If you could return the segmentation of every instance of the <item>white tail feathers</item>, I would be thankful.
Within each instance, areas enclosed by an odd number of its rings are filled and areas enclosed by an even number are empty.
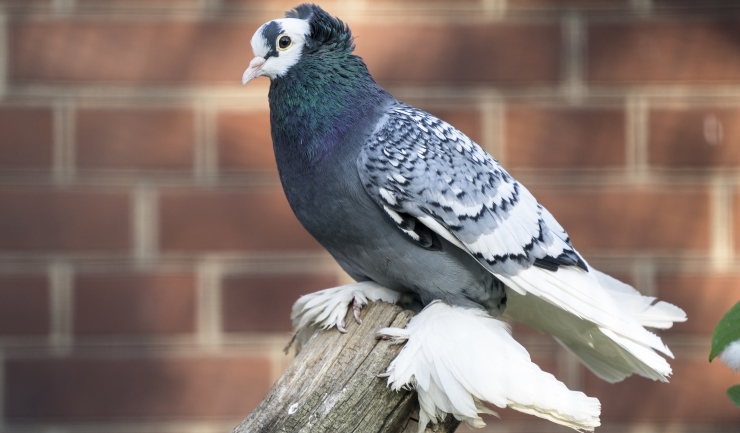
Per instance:
[[[643,326],[665,329],[671,327],[674,321],[686,321],[686,315],[681,309],[665,302],[652,303],[657,299],[643,296],[633,288],[592,268],[588,273],[579,269],[563,268],[554,273],[535,268],[529,268],[515,277],[501,278],[511,290],[507,290],[507,306],[504,316],[524,323],[542,332],[549,333],[578,357],[599,377],[614,384],[635,373],[656,380],[666,381],[671,372],[670,366],[655,350],[672,357],[671,353],[658,336],[646,330]]]
[[[475,427],[485,425],[477,413],[492,413],[481,402],[487,402],[501,408],[508,407],[576,429],[592,431],[599,423],[600,405],[597,399],[588,397],[582,393],[568,390],[566,386],[534,364],[526,350],[512,338],[506,324],[490,317],[484,311],[451,306],[435,301],[411,320],[405,329],[385,328],[379,333],[391,336],[396,342],[406,341],[406,345],[389,367],[389,384],[395,391],[405,386],[413,386],[419,394],[420,410],[419,433],[423,431],[429,421],[438,422],[449,413]]]
[[[674,322],[683,322],[687,320],[686,313],[680,308],[672,304],[662,301],[655,302],[656,298],[642,295],[632,287],[610,276],[592,268],[591,270],[599,282],[609,293],[615,300],[620,307],[630,313],[642,326],[660,329],[667,329],[671,328]]]

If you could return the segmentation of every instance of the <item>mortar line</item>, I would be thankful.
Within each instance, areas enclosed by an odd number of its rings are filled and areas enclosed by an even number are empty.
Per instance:
[[[132,194],[133,205],[132,210],[134,258],[137,263],[141,265],[150,264],[156,261],[158,254],[158,190],[148,182],[142,182],[137,185]]]
[[[653,0],[630,0],[630,5],[635,12],[640,15],[646,15],[650,14],[653,10]]]
[[[182,88],[160,86],[126,87],[111,85],[81,85],[71,86],[28,84],[10,85],[8,90],[13,96],[42,103],[50,99],[68,98],[77,101],[80,106],[105,107],[136,106],[147,105],[166,107],[183,107],[190,108],[201,100],[223,109],[242,111],[268,111],[266,88],[243,88],[237,85],[210,85]],[[420,85],[416,86],[408,85],[389,86],[388,90],[403,100],[422,99],[443,102],[479,101],[483,95],[492,94],[511,100],[522,99],[529,103],[561,103],[563,96],[562,86],[554,85],[536,85],[519,88],[502,88],[487,84],[451,86]],[[633,89],[632,97],[640,96],[651,101],[651,106],[682,108],[698,106],[715,107],[738,107],[740,103],[740,86],[730,85],[648,85]],[[586,97],[590,105],[615,107],[622,103],[626,95],[622,89],[589,85]],[[587,73],[582,70],[585,81]]]
[[[221,8],[222,4],[221,0],[199,0],[199,6],[203,11],[208,12],[213,11],[217,11]]]
[[[646,182],[648,175],[648,168],[649,115],[648,102],[646,98],[640,95],[629,95],[626,100],[626,120],[625,124],[626,130],[626,169],[638,184]]]
[[[508,9],[508,0],[482,0],[482,8],[485,16],[496,17],[503,17]]]
[[[647,259],[638,259],[632,263],[632,275],[634,287],[644,296],[657,296],[657,286],[656,277],[657,271],[655,263],[651,260]]]
[[[223,339],[222,328],[222,296],[221,291],[222,269],[219,263],[215,260],[206,258],[197,265],[197,300],[196,315],[197,313],[196,332],[197,340],[200,345],[215,349],[221,345]]]
[[[506,161],[505,148],[505,123],[504,119],[505,113],[505,107],[504,103],[500,98],[494,97],[490,97],[483,100],[480,108],[482,119],[482,143],[480,143],[483,148],[504,166]]]
[[[52,346],[64,353],[71,349],[71,345],[73,341],[74,294],[73,292],[74,270],[72,265],[63,261],[55,261],[50,265],[49,274],[50,294],[49,298],[50,302],[50,328],[49,342]]]
[[[575,391],[581,390],[583,385],[582,375],[580,365],[580,361],[569,351],[564,347],[558,344],[557,355],[557,362],[559,377],[568,388]]]
[[[8,16],[4,5],[0,5],[0,100],[4,99],[7,94],[9,86],[8,79],[9,81],[9,63],[8,58],[9,54],[9,50],[8,46],[9,42],[8,31]]]
[[[194,111],[194,150],[193,173],[198,184],[212,184],[216,182],[218,175],[218,164],[216,120],[216,111],[214,105],[204,101],[198,101],[195,106]]]
[[[53,105],[53,157],[52,170],[55,183],[66,184],[70,182],[74,179],[76,170],[75,127],[75,106],[73,101],[65,98],[55,101]]]
[[[222,433],[231,430],[240,420],[240,416],[232,420],[196,421],[173,421],[147,420],[143,421],[133,420],[122,420],[85,422],[81,421],[75,422],[56,422],[52,421],[42,422],[28,422],[10,425],[6,427],[5,433],[36,433],[40,432],[47,433]]]
[[[284,349],[290,340],[290,337],[286,337],[284,340],[279,342],[272,347],[267,355],[270,366],[270,373],[271,387],[283,374],[294,357],[290,353],[296,351],[292,345],[287,355],[284,351]]]
[[[206,104],[205,107],[204,118],[203,141],[204,161],[206,168],[206,170],[211,178],[216,179],[218,178],[219,170],[218,162],[217,123],[217,112],[216,107],[212,104]]]
[[[54,13],[61,14],[68,14],[74,12],[76,5],[76,0],[51,0],[51,8]]]
[[[0,347],[0,433],[4,433],[6,430],[5,407],[5,397],[6,389],[5,378],[6,374],[5,363],[5,356],[4,351]]]
[[[563,59],[562,72],[564,79],[562,85],[564,93],[571,104],[576,104],[582,102],[585,96],[587,90],[584,82],[584,63],[586,38],[585,33],[586,19],[579,11],[571,10],[562,16],[561,23],[563,34]]]
[[[731,265],[734,257],[732,209],[733,189],[726,176],[718,174],[713,177],[710,192],[710,254],[711,266],[714,271],[726,271]]]

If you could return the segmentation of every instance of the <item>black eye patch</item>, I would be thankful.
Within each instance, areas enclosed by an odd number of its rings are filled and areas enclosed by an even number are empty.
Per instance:
[[[262,32],[262,36],[267,42],[270,48],[269,52],[265,55],[265,59],[272,57],[277,57],[278,53],[276,45],[276,40],[279,35],[283,33],[282,27],[278,22],[272,21],[263,27]]]

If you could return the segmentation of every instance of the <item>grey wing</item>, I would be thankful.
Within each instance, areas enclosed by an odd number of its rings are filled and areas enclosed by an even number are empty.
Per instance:
[[[572,247],[565,231],[525,188],[514,179],[487,153],[454,127],[427,113],[403,104],[396,104],[390,108],[364,146],[357,160],[358,171],[365,189],[404,233],[424,247],[435,246],[420,227],[427,228],[468,252],[492,272],[513,275],[533,265],[554,271],[561,265],[578,265],[586,270],[586,264]]]

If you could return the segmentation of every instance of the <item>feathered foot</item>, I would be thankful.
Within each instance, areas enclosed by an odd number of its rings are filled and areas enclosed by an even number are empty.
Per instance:
[[[346,332],[344,319],[351,305],[356,322],[361,323],[360,313],[362,308],[370,301],[383,301],[395,304],[400,299],[400,294],[373,282],[360,282],[327,289],[308,294],[301,297],[294,303],[291,316],[294,334],[292,342],[297,341],[299,347],[313,332],[314,328],[329,329],[335,326],[339,332]]]
[[[477,413],[493,413],[482,404],[487,402],[501,408],[508,407],[579,430],[593,431],[599,424],[600,402],[580,392],[572,391],[550,374],[542,371],[531,360],[526,350],[512,338],[506,324],[492,318],[483,311],[451,306],[438,301],[428,306],[410,321],[405,329],[385,328],[378,332],[395,343],[405,343],[404,347],[387,369],[388,383],[395,391],[409,386],[417,390],[420,406],[419,433],[423,432],[429,421],[436,423],[445,418],[448,413],[467,422],[472,427],[478,428],[486,425]]]

